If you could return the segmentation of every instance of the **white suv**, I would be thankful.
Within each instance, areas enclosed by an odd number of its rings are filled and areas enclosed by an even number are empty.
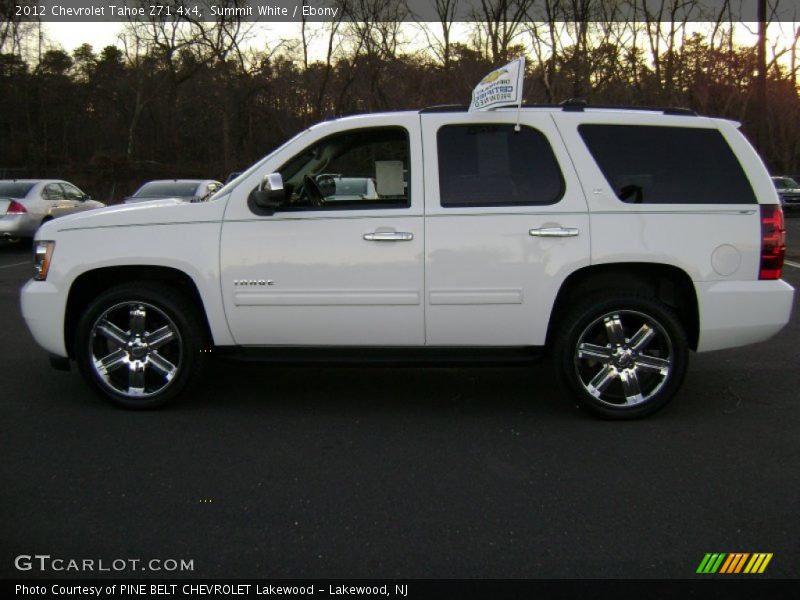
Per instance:
[[[272,360],[529,360],[537,351],[548,349],[560,382],[586,409],[610,418],[637,418],[661,408],[680,388],[691,350],[702,352],[760,342],[778,332],[789,320],[794,290],[780,279],[784,249],[784,224],[777,193],[761,160],[733,122],[697,116],[688,111],[593,108],[570,103],[562,107],[522,108],[518,130],[516,108],[477,113],[451,108],[355,116],[321,123],[299,134],[222,188],[208,203],[127,205],[63,218],[43,226],[37,234],[35,276],[22,290],[22,313],[35,338],[63,368],[73,359],[90,384],[119,405],[131,408],[154,407],[181,393],[200,376],[210,352]],[[337,193],[346,181],[349,193]]]

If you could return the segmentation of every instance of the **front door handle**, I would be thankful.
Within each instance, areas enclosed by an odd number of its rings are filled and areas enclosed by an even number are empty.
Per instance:
[[[413,240],[413,234],[408,232],[394,232],[376,231],[376,232],[364,234],[363,239],[367,241],[375,241],[379,242],[388,241],[409,241]]]
[[[554,227],[547,227],[545,228],[529,229],[529,235],[536,237],[574,237],[579,235],[579,230],[576,228]]]

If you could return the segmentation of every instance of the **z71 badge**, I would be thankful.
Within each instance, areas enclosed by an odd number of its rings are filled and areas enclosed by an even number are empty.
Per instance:
[[[266,280],[260,279],[262,280],[234,280],[233,282],[234,286],[260,286],[273,285],[274,282],[271,280]]]

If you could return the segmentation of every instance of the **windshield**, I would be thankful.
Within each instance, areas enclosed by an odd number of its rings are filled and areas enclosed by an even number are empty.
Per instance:
[[[191,197],[195,195],[199,184],[196,182],[151,182],[142,186],[133,196],[137,198],[159,198],[175,196],[182,197]]]
[[[781,189],[789,189],[796,188],[800,187],[800,185],[794,179],[787,177],[781,177],[779,178],[773,178],[774,183],[776,188]]]
[[[34,183],[14,182],[0,182],[0,196],[4,197],[21,198],[25,198],[34,185]]]
[[[230,192],[238,183],[247,178],[253,173],[262,167],[262,165],[274,155],[307,133],[310,129],[306,129],[297,134],[285,142],[260,160],[244,171],[240,173],[233,179],[226,182],[224,186],[215,193],[209,197],[209,201],[221,197]]]

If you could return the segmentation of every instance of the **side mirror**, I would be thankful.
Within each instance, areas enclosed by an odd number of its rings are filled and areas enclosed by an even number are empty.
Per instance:
[[[282,176],[278,173],[272,173],[265,176],[264,177],[258,187],[251,192],[248,198],[248,203],[251,209],[257,214],[264,216],[271,216],[283,202],[285,199],[285,193],[283,185]]]

